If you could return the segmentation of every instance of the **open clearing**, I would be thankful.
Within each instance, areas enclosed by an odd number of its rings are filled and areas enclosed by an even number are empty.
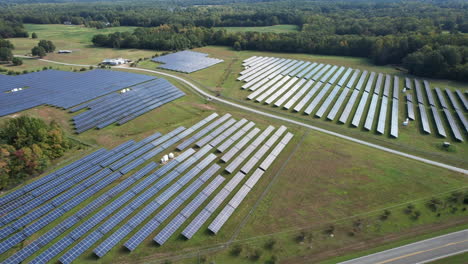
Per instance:
[[[141,58],[149,58],[157,52],[145,50],[129,49],[125,50],[106,48],[100,48],[92,46],[92,37],[97,34],[107,34],[115,32],[132,32],[136,27],[117,27],[101,29],[89,28],[83,26],[67,25],[41,25],[25,24],[25,29],[30,33],[34,32],[38,34],[38,39],[27,38],[13,38],[9,40],[15,45],[14,55],[21,55],[29,54],[34,46],[42,39],[51,40],[56,46],[56,51],[61,50],[73,50],[72,54],[63,54],[51,53],[43,58],[63,62],[72,62],[78,64],[97,64],[106,58],[116,58],[120,57],[133,60]]]

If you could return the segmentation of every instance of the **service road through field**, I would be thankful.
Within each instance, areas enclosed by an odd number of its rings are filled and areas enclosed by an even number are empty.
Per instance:
[[[405,264],[426,263],[450,256],[463,253],[464,252],[468,252],[468,230],[461,231],[421,241],[407,245],[358,258],[340,263],[343,264]]]

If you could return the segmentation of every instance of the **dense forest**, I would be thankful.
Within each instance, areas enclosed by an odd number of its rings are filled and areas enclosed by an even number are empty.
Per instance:
[[[64,133],[58,124],[54,122],[47,124],[42,120],[30,117],[23,116],[21,117],[9,119],[0,126],[0,190],[13,186],[24,181],[33,176],[43,172],[49,165],[51,161],[63,156],[65,152],[73,146],[71,142],[65,137]]]
[[[396,1],[388,0],[358,0],[354,1],[320,0],[286,1],[200,0],[196,1],[184,0],[145,0],[114,2],[100,1],[92,4],[61,0],[51,1],[39,0],[35,2],[59,2],[55,3],[9,4],[20,0],[10,0],[4,4],[4,10],[0,15],[0,19],[17,23],[60,23],[69,22],[97,28],[112,26],[139,26],[133,33],[116,33],[108,35],[97,34],[93,39],[93,43],[97,46],[120,48],[139,48],[157,50],[178,50],[209,45],[222,45],[251,50],[294,52],[366,57],[377,65],[394,64],[404,65],[411,73],[418,75],[453,79],[466,81],[468,77],[467,53],[468,39],[468,2],[459,0]],[[301,31],[284,34],[247,32],[248,33],[228,33],[217,28],[227,26],[270,26],[280,24],[293,24],[298,26]]]

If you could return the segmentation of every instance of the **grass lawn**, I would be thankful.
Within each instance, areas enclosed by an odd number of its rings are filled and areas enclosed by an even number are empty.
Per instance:
[[[38,41],[42,39],[51,40],[56,46],[56,51],[62,49],[74,51],[70,54],[64,54],[50,53],[44,58],[62,62],[72,62],[76,64],[95,64],[99,63],[106,58],[111,58],[122,57],[127,59],[136,60],[140,58],[150,57],[157,52],[147,50],[99,48],[92,46],[92,37],[97,34],[107,34],[115,32],[126,32],[133,31],[136,27],[115,27],[102,29],[88,28],[83,26],[53,25],[45,25],[25,24],[25,28],[30,34],[34,32],[38,34],[38,39],[24,38],[15,38],[9,39],[15,46],[14,54],[19,55],[29,54],[33,46],[37,45]],[[15,67],[10,67],[14,69]]]
[[[217,27],[217,29],[224,29],[228,32],[251,32],[270,33],[288,33],[297,32],[300,30],[299,26],[295,25],[290,25],[284,24],[286,25],[263,26],[265,27]]]

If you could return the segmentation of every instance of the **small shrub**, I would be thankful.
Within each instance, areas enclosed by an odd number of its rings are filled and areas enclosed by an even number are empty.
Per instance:
[[[384,211],[380,217],[380,220],[384,221],[387,220],[390,215],[391,215],[391,211],[387,210],[384,210]]]
[[[330,225],[330,226],[326,228],[324,232],[326,233],[324,234],[331,235],[334,233],[335,229],[334,225]]]
[[[252,253],[249,258],[253,261],[257,261],[261,258],[262,254],[262,251],[259,249],[254,249]]]
[[[431,211],[435,212],[440,208],[441,208],[443,203],[442,202],[442,201],[436,198],[432,198],[432,199],[428,201],[426,205]]]
[[[272,239],[268,240],[265,244],[265,248],[268,250],[273,250],[276,244],[276,240]]]
[[[231,251],[231,255],[235,256],[239,256],[241,253],[243,249],[241,245],[237,244],[235,245],[234,245]]]
[[[414,212],[412,216],[413,220],[418,220],[421,215],[421,212],[418,210],[414,211]]]
[[[414,205],[410,204],[404,209],[404,213],[406,214],[410,214],[412,213],[414,209]]]
[[[86,68],[81,68],[80,71],[86,71]]]

